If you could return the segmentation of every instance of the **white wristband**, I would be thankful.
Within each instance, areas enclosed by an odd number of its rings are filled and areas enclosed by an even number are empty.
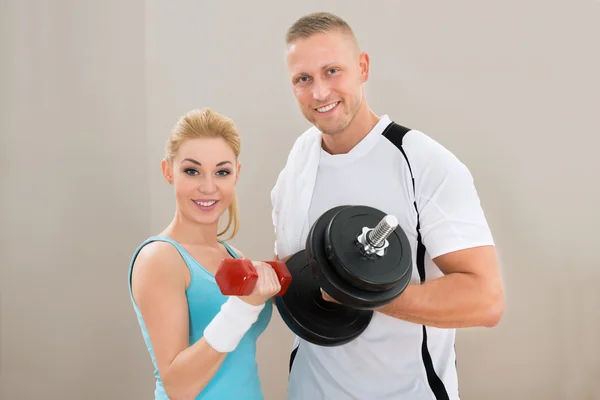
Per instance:
[[[219,352],[230,352],[235,349],[245,334],[257,319],[265,305],[263,304],[256,306],[247,303],[237,297],[232,296],[222,305],[220,311],[212,320],[205,329],[203,335],[207,343],[212,347]]]

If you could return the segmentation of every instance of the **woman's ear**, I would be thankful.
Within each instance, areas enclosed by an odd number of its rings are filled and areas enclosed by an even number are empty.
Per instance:
[[[164,158],[161,162],[161,167],[163,175],[165,179],[169,184],[173,184],[173,178],[172,169],[170,163],[165,159]]]
[[[241,168],[241,164],[239,161],[237,165],[237,170],[235,182],[237,184],[240,174]]]

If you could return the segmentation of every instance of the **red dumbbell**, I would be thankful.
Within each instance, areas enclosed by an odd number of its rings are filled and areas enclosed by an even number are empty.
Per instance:
[[[258,279],[258,275],[250,259],[245,258],[243,259],[224,259],[221,263],[215,275],[215,280],[223,295],[234,296],[245,296],[250,295]],[[282,296],[287,290],[291,282],[292,277],[285,263],[281,261],[263,261],[272,267],[279,279],[281,289],[275,296]]]

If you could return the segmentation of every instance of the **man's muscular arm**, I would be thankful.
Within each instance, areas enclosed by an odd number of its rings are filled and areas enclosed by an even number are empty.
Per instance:
[[[460,328],[480,326],[487,327],[493,327],[498,323],[504,312],[504,289],[497,261],[495,248],[491,246],[483,246],[449,253],[438,257],[433,260],[446,276],[426,282],[422,285],[410,284],[398,299],[375,311],[400,319],[419,324],[441,328]],[[333,298],[323,293],[324,300],[336,302]]]
[[[442,328],[458,328],[478,326],[493,327],[498,323],[504,311],[504,291],[494,246],[482,246],[469,249],[460,250],[442,255],[433,260],[445,275],[440,278],[429,281],[421,285],[409,285],[401,296],[393,302],[377,311],[393,317],[420,324]]]

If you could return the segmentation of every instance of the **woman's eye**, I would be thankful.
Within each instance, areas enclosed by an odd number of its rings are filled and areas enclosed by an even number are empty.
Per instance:
[[[184,172],[185,173],[189,175],[197,175],[198,173],[195,169],[189,168],[187,169],[185,169]]]
[[[230,171],[226,170],[221,170],[217,172],[217,175],[221,176],[225,176],[230,174]]]

